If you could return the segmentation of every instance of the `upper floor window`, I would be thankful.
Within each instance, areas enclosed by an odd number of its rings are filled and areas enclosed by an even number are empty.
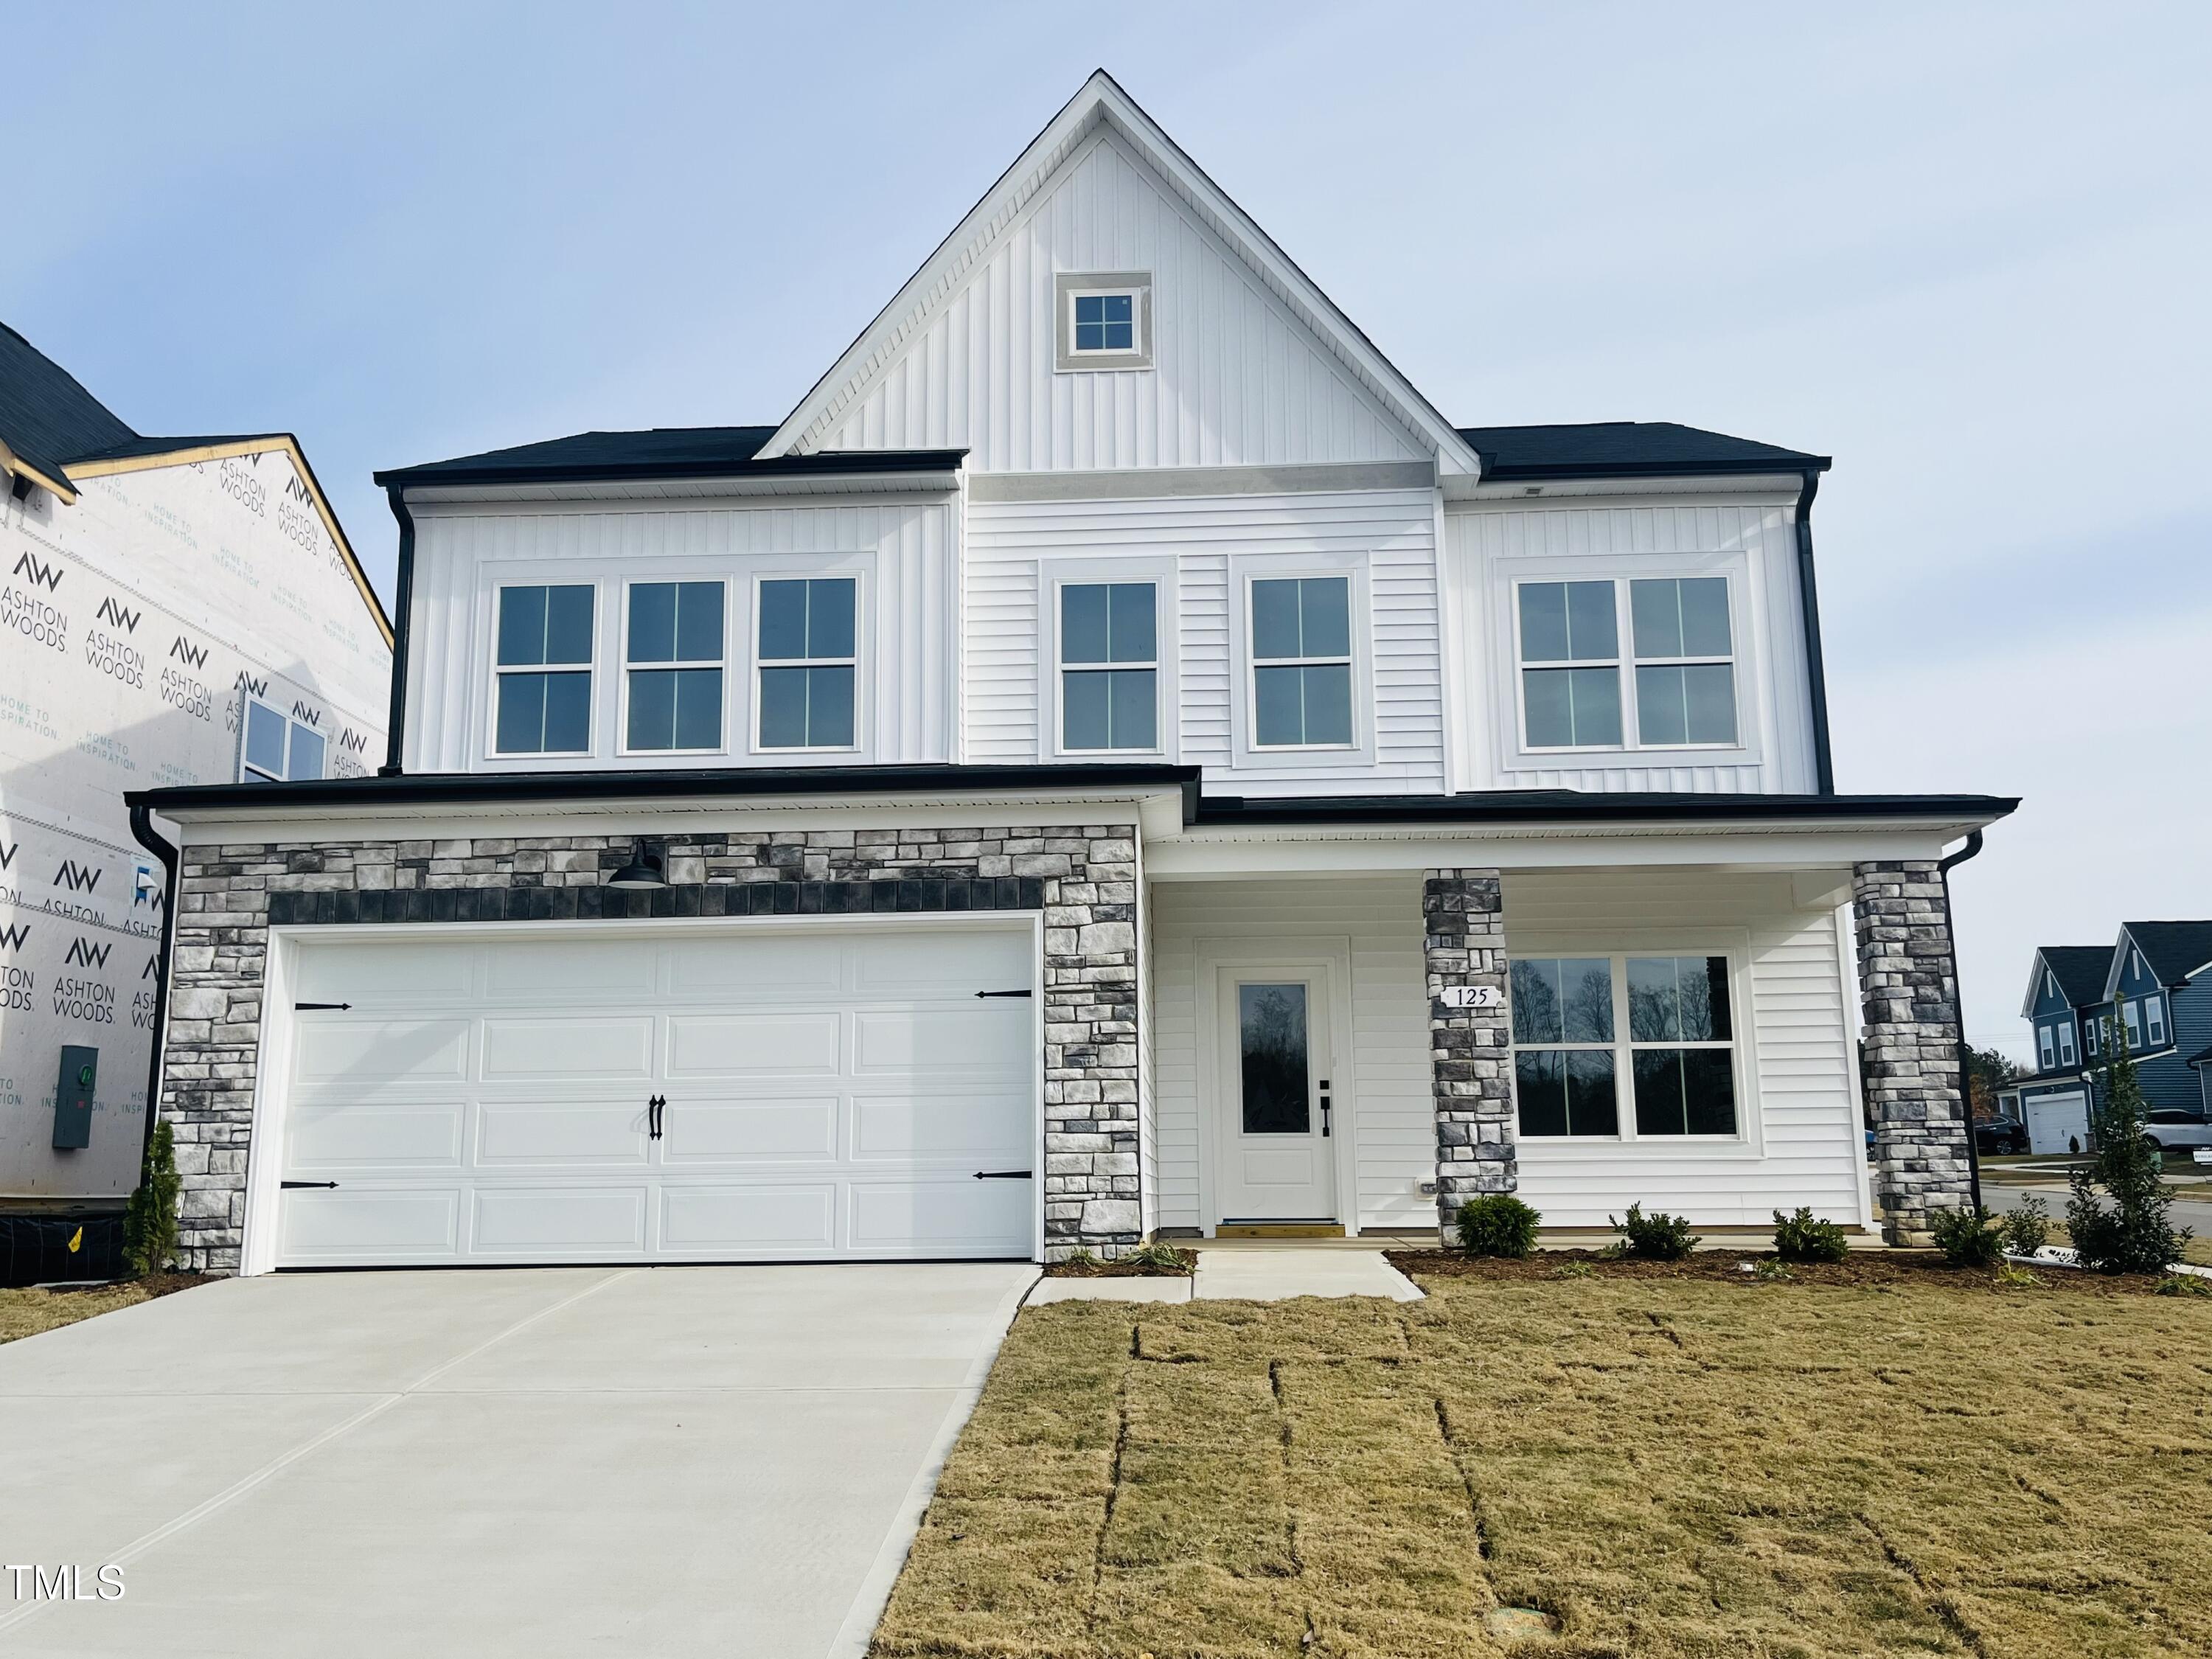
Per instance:
[[[320,779],[325,775],[325,739],[307,722],[293,720],[272,707],[249,696],[245,702],[239,781],[244,782]]]
[[[1150,750],[1158,748],[1157,586],[1152,582],[1069,583],[1060,586],[1062,748],[1070,751]]]
[[[2152,995],[2142,1000],[2142,1006],[2148,1041],[2152,1047],[2162,1045],[2166,1040],[2166,1028],[2162,997]]]
[[[2072,1018],[2069,1016],[2058,1021],[2055,1028],[2055,1036],[2058,1064],[2069,1066],[2078,1063]]]
[[[855,711],[857,580],[852,577],[763,579],[758,587],[758,745],[764,750],[849,749],[855,745]]]
[[[1143,272],[1060,273],[1054,277],[1057,310],[1055,368],[1060,371],[1147,368],[1151,366],[1151,277]]]
[[[1632,957],[1515,959],[1510,965],[1512,1039],[1520,1133],[1526,1136],[1619,1136],[1625,1082],[1636,1137],[1733,1136],[1738,1132],[1728,958],[1723,956]]]
[[[1254,579],[1249,585],[1253,726],[1252,744],[1255,748],[1343,748],[1353,745],[1350,580],[1344,576]]]
[[[499,590],[496,623],[495,753],[587,753],[591,746],[591,693],[595,592],[591,585],[508,586]]]
[[[721,748],[724,700],[725,585],[720,581],[635,582],[629,586],[625,651],[627,702],[624,746],[633,751],[711,751]]]
[[[1529,749],[1733,747],[1738,743],[1734,651],[1728,578],[1711,577],[1526,582],[1518,584],[1516,611],[1525,745]],[[1625,659],[1621,648],[1624,599],[1631,653]],[[1635,671],[1624,686],[1623,667]]]
[[[2084,1019],[2082,1035],[2084,1047],[2087,1055],[2094,1057],[2099,1054],[2099,1018],[2093,1014]]]
[[[2057,1063],[2057,1052],[2053,1028],[2047,1023],[2037,1026],[2039,1071],[2052,1070]]]
[[[2130,1000],[2123,1002],[2121,1006],[2122,1018],[2128,1042],[2131,1048],[2138,1048],[2142,1046],[2142,1037],[2136,1001]]]

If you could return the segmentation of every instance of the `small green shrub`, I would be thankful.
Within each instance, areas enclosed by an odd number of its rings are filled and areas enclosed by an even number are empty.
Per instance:
[[[2001,1289],[2033,1289],[2043,1287],[2045,1282],[2040,1276],[2024,1267],[2008,1261],[2002,1261],[1997,1267],[1994,1278],[1995,1284]]]
[[[1625,1219],[1607,1217],[1616,1232],[1620,1234],[1624,1254],[1647,1260],[1672,1261],[1684,1259],[1702,1240],[1691,1233],[1687,1218],[1659,1212],[1645,1216],[1639,1203],[1630,1205]]]
[[[1521,1259],[1529,1256],[1534,1248],[1540,1223],[1539,1212],[1510,1194],[1495,1194],[1468,1198],[1459,1206],[1455,1219],[1460,1249],[1469,1256]]]
[[[2192,1275],[2173,1274],[2161,1279],[2154,1287],[2154,1293],[2163,1296],[2212,1297],[2212,1280]]]
[[[1844,1261],[1848,1253],[1848,1240],[1839,1224],[1815,1218],[1808,1206],[1802,1206],[1789,1217],[1778,1209],[1772,1212],[1775,1224],[1774,1242],[1777,1255],[1782,1262],[1830,1263]]]
[[[1793,1280],[1795,1277],[1785,1260],[1759,1259],[1753,1267],[1753,1276],[1762,1282],[1782,1282]]]
[[[1194,1267],[1194,1255],[1165,1241],[1155,1240],[1140,1245],[1127,1258],[1130,1262],[1150,1272],[1175,1274],[1188,1274]]]
[[[1094,1269],[1103,1265],[1099,1257],[1088,1248],[1078,1246],[1063,1258],[1059,1265],[1066,1267],[1081,1270]]]
[[[2029,1196],[2007,1218],[2002,1225],[2005,1249],[2009,1255],[2032,1256],[2048,1243],[2049,1229],[2047,1207],[2039,1197]]]
[[[141,1182],[127,1200],[124,1220],[124,1257],[133,1276],[142,1277],[166,1267],[176,1253],[178,1238],[177,1203],[181,1182],[175,1165],[172,1126],[164,1121],[156,1125],[143,1160]]]
[[[1595,1276],[1595,1268],[1590,1262],[1577,1261],[1563,1263],[1555,1269],[1553,1277],[1563,1279],[1589,1279]]]
[[[1986,1267],[1994,1266],[2003,1258],[2006,1236],[2003,1225],[1986,1207],[1937,1209],[1929,1213],[1930,1230],[1948,1265],[1955,1267]]]

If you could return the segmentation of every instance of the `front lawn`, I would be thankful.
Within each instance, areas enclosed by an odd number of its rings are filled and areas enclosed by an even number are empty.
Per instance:
[[[1423,1659],[1514,1653],[1596,1656],[2198,1655],[2212,1651],[2212,1300],[2147,1296],[2083,1281],[2001,1292],[1982,1277],[1901,1272],[1851,1284],[1553,1273],[1522,1279],[1425,1277],[1429,1301],[1049,1304],[1022,1314],[941,1481],[872,1650],[884,1659],[1277,1656]],[[1517,1607],[1551,1616],[1559,1634],[1517,1639]]]
[[[142,1279],[65,1290],[38,1288],[0,1289],[0,1343],[28,1336],[206,1282],[199,1274],[161,1273]]]

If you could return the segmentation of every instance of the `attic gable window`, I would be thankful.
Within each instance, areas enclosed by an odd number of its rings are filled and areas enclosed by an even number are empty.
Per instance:
[[[1152,277],[1143,272],[1105,272],[1102,273],[1060,273],[1055,276],[1056,333],[1055,368],[1061,373],[1152,368],[1151,313]]]

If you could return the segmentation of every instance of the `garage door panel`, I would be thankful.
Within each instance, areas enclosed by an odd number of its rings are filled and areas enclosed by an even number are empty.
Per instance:
[[[370,1166],[459,1169],[463,1156],[466,1103],[456,1099],[445,1102],[383,1103],[351,1100],[324,1104],[295,1104],[286,1139],[287,1170],[294,1174]]]
[[[854,1101],[854,1153],[861,1160],[971,1156],[1027,1158],[1030,1145],[1025,1120],[1026,1097],[1001,1092],[938,1095],[856,1096]]]
[[[294,989],[299,1000],[361,1004],[366,1000],[450,1001],[467,996],[477,954],[448,945],[392,944],[364,948],[302,952],[295,977]]]
[[[864,1008],[856,1012],[855,1073],[862,1076],[902,1075],[919,1079],[1006,1073],[1027,1070],[1028,1054],[1008,1041],[1010,1033],[1026,1033],[1030,1023],[1025,1001],[1010,1011],[1003,1006],[946,1009],[943,1007]]]
[[[844,939],[827,937],[810,939],[787,934],[762,934],[744,951],[732,951],[725,939],[689,940],[668,947],[673,989],[679,997],[690,998],[708,992],[758,992],[780,1000],[790,996],[832,997],[842,988],[848,945]]]
[[[1031,940],[1024,935],[1009,933],[956,934],[903,932],[872,938],[854,948],[856,988],[864,994],[970,995],[978,989],[1017,989],[1032,983]]]
[[[793,1012],[757,1014],[672,1014],[669,1018],[669,1049],[666,1074],[669,1078],[703,1079],[836,1075],[840,1068],[840,1018],[835,1012]]]
[[[300,1019],[295,1039],[295,1078],[304,1085],[345,1084],[349,1088],[386,1081],[458,1082],[466,1078],[470,1023],[463,1019],[404,1019],[332,1018],[312,1016]]]
[[[292,1261],[431,1259],[453,1256],[459,1251],[460,1192],[455,1188],[381,1191],[356,1188],[329,1191],[291,1191],[282,1194],[279,1212],[280,1254]]]
[[[830,1160],[836,1157],[840,1100],[836,1096],[779,1098],[695,1098],[687,1095],[672,1101],[664,1115],[665,1137],[659,1152],[664,1164],[672,1167],[773,1160]]]
[[[850,1247],[858,1252],[887,1254],[907,1250],[925,1254],[1018,1248],[1025,1253],[1030,1235],[1033,1182],[1026,1181],[977,1181],[969,1178],[854,1182],[850,1189]]]
[[[542,1018],[496,1015],[484,1018],[483,1077],[487,1080],[593,1080],[622,1079],[644,1082],[652,1079],[653,1020],[649,1013],[620,1018]]]
[[[491,1253],[538,1252],[550,1256],[588,1252],[642,1255],[646,1249],[647,1185],[639,1183],[483,1188],[475,1190],[471,1233],[476,1250]]]
[[[571,1002],[617,996],[630,999],[652,997],[657,988],[659,951],[650,941],[601,941],[586,951],[559,939],[541,939],[488,946],[486,982],[488,995],[495,1000],[556,997]]]
[[[644,1102],[634,1099],[544,1103],[487,1100],[480,1106],[477,1164],[487,1169],[534,1167],[568,1164],[633,1166],[642,1170],[648,1156],[647,1115]]]
[[[828,1182],[799,1186],[754,1184],[668,1186],[661,1190],[663,1248],[690,1252],[821,1253],[835,1249],[836,1185]]]

